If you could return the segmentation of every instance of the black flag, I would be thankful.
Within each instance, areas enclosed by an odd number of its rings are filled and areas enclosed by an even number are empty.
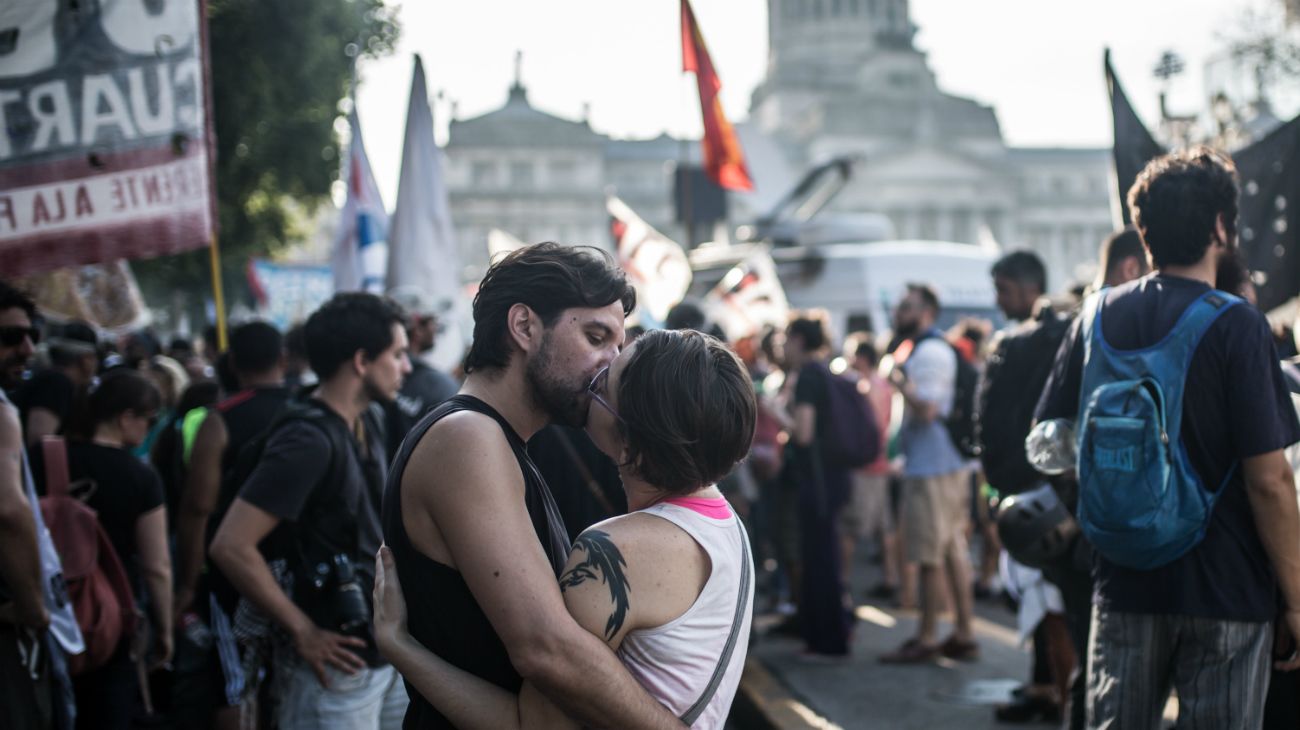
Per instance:
[[[1257,274],[1258,307],[1268,312],[1300,293],[1300,250],[1297,246],[1297,233],[1300,227],[1300,116],[1250,146],[1233,155],[1240,182],[1238,237],[1250,269]]]
[[[1108,49],[1104,53],[1104,71],[1110,96],[1113,118],[1113,160],[1123,226],[1132,223],[1127,201],[1127,193],[1137,176],[1150,160],[1165,153],[1164,149],[1155,141],[1130,104],[1112,69]]]

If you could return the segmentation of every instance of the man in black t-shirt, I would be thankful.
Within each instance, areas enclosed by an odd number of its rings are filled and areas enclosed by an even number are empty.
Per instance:
[[[322,379],[301,417],[282,421],[267,434],[263,452],[217,530],[210,549],[212,559],[242,596],[262,610],[291,637],[292,646],[276,647],[272,663],[278,691],[277,721],[280,728],[395,728],[406,708],[406,695],[399,676],[375,651],[368,601],[373,581],[373,557],[381,543],[380,510],[387,458],[374,420],[364,417],[373,401],[392,400],[410,369],[400,310],[391,303],[367,293],[336,294],[308,319],[305,332],[312,368]],[[282,525],[276,545],[295,575],[292,599],[278,583],[259,545]],[[360,591],[361,609],[345,600]],[[332,708],[328,717],[320,717],[322,705]]]
[[[1195,472],[1207,488],[1222,490],[1202,541],[1186,555],[1150,571],[1132,570],[1097,556],[1088,676],[1087,709],[1088,727],[1157,728],[1171,685],[1178,690],[1181,723],[1193,727],[1259,727],[1268,672],[1273,619],[1278,617],[1278,587],[1284,604],[1281,629],[1300,634],[1300,526],[1293,475],[1281,449],[1300,440],[1300,429],[1283,380],[1267,323],[1261,312],[1243,303],[1230,307],[1208,329],[1190,361],[1183,404],[1182,440]],[[1137,350],[1158,344],[1192,302],[1212,287],[1220,258],[1235,249],[1236,187],[1231,162],[1203,147],[1152,161],[1128,193],[1135,223],[1157,272],[1108,292],[1099,320],[1107,345],[1120,350]],[[1063,344],[1037,412],[1038,418],[1078,418],[1086,347],[1076,321]],[[1279,663],[1282,668],[1300,668],[1295,655]]]
[[[274,326],[264,322],[248,322],[232,330],[227,356],[242,388],[208,410],[194,438],[176,520],[177,560],[176,603],[177,625],[183,625],[187,612],[207,620],[214,636],[214,644],[208,651],[209,661],[202,666],[203,673],[217,667],[219,690],[210,686],[205,675],[195,677],[194,697],[203,697],[211,707],[194,708],[197,715],[213,713],[215,730],[238,727],[239,705],[245,680],[230,625],[238,595],[222,573],[207,563],[207,546],[235,496],[236,485],[223,484],[223,476],[232,470],[242,448],[266,430],[290,399],[284,383],[284,340]],[[182,643],[180,650],[198,649]]]

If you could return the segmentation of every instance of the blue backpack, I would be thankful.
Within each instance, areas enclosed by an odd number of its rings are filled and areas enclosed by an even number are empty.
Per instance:
[[[1201,542],[1220,491],[1208,491],[1191,465],[1181,435],[1184,393],[1187,374],[1196,347],[1212,322],[1241,299],[1217,290],[1205,293],[1186,309],[1174,327],[1159,343],[1143,349],[1123,351],[1112,348],[1104,339],[1101,316],[1106,290],[1085,302],[1081,330],[1085,349],[1080,404],[1081,419],[1077,432],[1079,494],[1078,517],[1083,533],[1101,555],[1114,564],[1147,571],[1176,560]],[[1235,463],[1224,482],[1235,472]]]

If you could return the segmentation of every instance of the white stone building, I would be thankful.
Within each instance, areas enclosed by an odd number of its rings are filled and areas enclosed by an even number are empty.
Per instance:
[[[833,156],[851,154],[863,159],[856,176],[831,205],[831,212],[873,212],[888,215],[899,238],[938,239],[974,243],[991,234],[1005,249],[1032,248],[1047,261],[1052,290],[1093,275],[1099,241],[1111,230],[1109,149],[1008,149],[993,108],[941,91],[923,53],[915,48],[907,0],[769,0],[769,54],[767,76],[753,94],[749,121],[738,126],[760,193],[732,196],[732,224],[747,223],[793,185],[806,169]],[[672,216],[672,179],[677,159],[699,160],[699,144],[663,136],[650,140],[614,140],[591,129],[586,121],[573,121],[543,112],[531,105],[517,80],[502,108],[472,119],[452,121],[446,150],[453,216],[467,265],[482,265],[486,260],[486,233],[496,226],[526,241],[554,240],[608,246],[604,193],[614,191],[653,225],[679,241],[685,238]]]

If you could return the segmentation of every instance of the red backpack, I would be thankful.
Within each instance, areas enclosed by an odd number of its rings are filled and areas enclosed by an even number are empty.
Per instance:
[[[69,473],[65,441],[61,437],[47,436],[42,439],[47,495],[39,500],[42,514],[61,560],[69,598],[85,641],[86,652],[69,657],[69,672],[75,675],[106,665],[123,641],[134,635],[137,618],[132,590],[125,571],[94,510],[69,493]]]

